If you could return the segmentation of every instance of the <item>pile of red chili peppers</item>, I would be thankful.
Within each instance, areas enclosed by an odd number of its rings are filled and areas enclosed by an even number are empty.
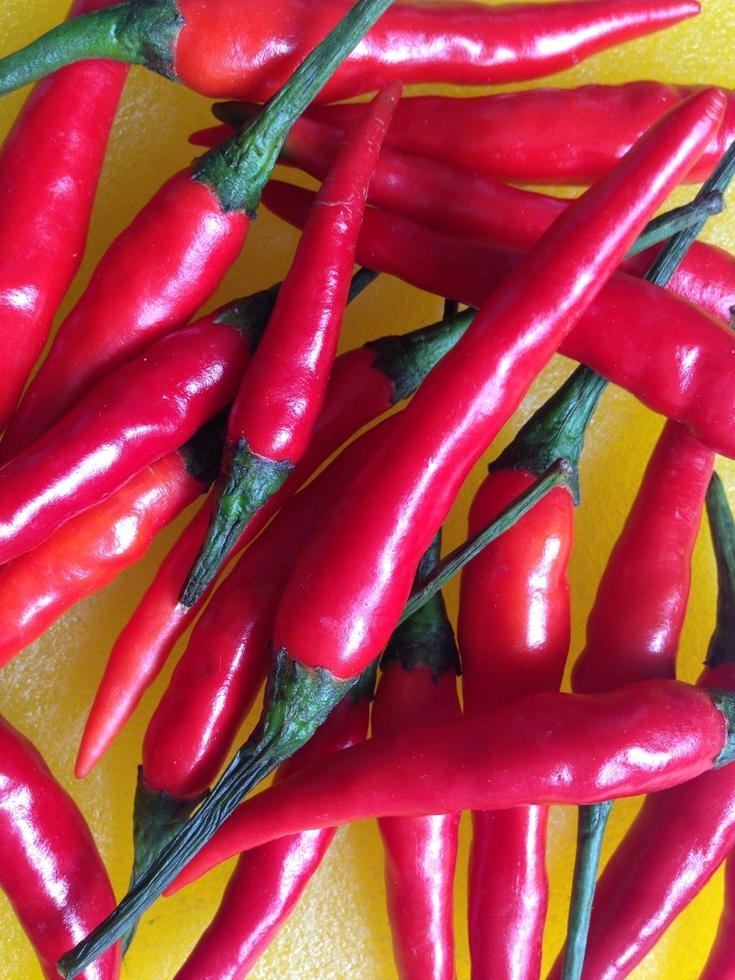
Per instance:
[[[39,656],[33,644],[76,604],[140,560],[159,533],[202,497],[112,648],[83,728],[74,774],[81,780],[100,764],[191,625],[185,649],[147,723],[131,816],[134,852],[130,886],[118,902],[85,817],[27,738],[0,716],[0,884],[35,950],[44,976],[115,980],[140,918],[152,904],[236,854],[239,859],[215,916],[175,976],[192,980],[244,978],[278,934],[344,823],[376,817],[385,851],[385,888],[396,970],[401,980],[455,980],[455,892],[461,812],[472,811],[467,928],[474,980],[540,980],[548,907],[549,807],[579,806],[578,844],[566,942],[548,976],[562,980],[625,978],[725,861],[724,912],[702,978],[735,978],[735,522],[714,454],[735,459],[735,256],[697,239],[710,216],[726,211],[725,193],[735,173],[735,94],[718,88],[646,81],[474,94],[469,87],[532,81],[696,16],[698,0],[558,0],[500,5],[473,0],[283,0],[76,0],[66,21],[17,52],[0,52],[0,95],[35,82],[0,150],[0,308],[3,318],[0,472],[0,666]],[[98,183],[129,65],[141,65],[212,99],[219,125],[189,137],[207,150],[166,182],[110,244],[62,322],[52,327],[83,259]],[[574,538],[584,444],[601,440],[593,415],[608,384],[621,387],[663,418],[661,435],[596,591],[582,651],[573,650],[569,563],[586,542]],[[442,299],[442,318],[411,333],[401,327],[338,355],[347,307],[383,273]],[[303,231],[281,282],[202,314],[240,253],[261,204]],[[691,590],[693,549],[706,511],[719,580],[716,624],[697,685],[677,679],[677,657]],[[580,364],[509,442],[502,434],[557,352]],[[442,558],[442,529],[474,467],[488,453],[489,471],[469,510],[467,540]],[[641,810],[599,875],[603,833],[615,799],[646,795]],[[271,178],[278,162],[300,169],[321,185],[316,192]],[[462,569],[456,630],[441,590]],[[574,200],[537,192],[537,183],[580,185]],[[234,753],[239,731],[260,695],[260,721]],[[462,98],[403,86],[465,85]],[[666,205],[675,188],[695,184],[684,206]],[[274,771],[271,787],[248,797]]]

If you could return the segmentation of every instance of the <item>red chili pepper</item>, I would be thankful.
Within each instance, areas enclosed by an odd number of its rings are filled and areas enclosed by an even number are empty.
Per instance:
[[[384,149],[370,185],[369,202],[433,227],[463,236],[479,236],[509,248],[525,250],[532,246],[569,205],[568,201],[512,187],[494,178],[428,159]],[[727,251],[699,242],[693,245],[670,287],[674,293],[696,304],[729,324],[735,304],[735,260]],[[281,155],[318,179],[323,179],[343,132],[303,117],[291,128]],[[642,277],[654,258],[653,251],[640,249],[636,256],[626,259],[621,269]],[[713,212],[724,206],[721,196],[717,194],[712,202]],[[476,257],[470,268],[478,268]]]
[[[228,857],[288,834],[380,816],[413,816],[469,809],[504,809],[536,803],[547,805],[589,802],[655,791],[676,785],[707,771],[732,756],[732,738],[726,720],[732,710],[735,694],[712,693],[675,681],[646,681],[603,695],[540,694],[527,696],[484,715],[441,724],[418,726],[368,741],[317,764],[247,800],[188,865],[166,893],[170,895]]]
[[[336,832],[335,827],[316,831],[311,831],[273,841],[242,856],[229,882],[215,917],[176,976],[175,980],[233,980],[247,975],[278,933],[321,863]],[[374,669],[363,683],[355,688],[336,708],[322,727],[303,748],[279,768],[276,779],[282,781],[315,761],[363,741],[367,734],[369,719],[369,702],[374,684]]]
[[[699,12],[699,4],[693,0],[581,0],[545,5],[527,3],[488,8],[478,3],[399,4],[374,28],[320,96],[330,102],[383,87],[391,81],[484,84],[518,81],[561,71],[602,50],[674,24]],[[141,64],[210,97],[247,98],[261,102],[271,97],[307,52],[346,12],[347,0],[323,0],[317,8],[304,0],[290,0],[270,7],[241,0],[155,0],[141,5],[130,1],[104,13],[89,17],[73,28],[61,25],[17,53],[0,60],[0,94],[8,92],[80,58],[101,57]]]
[[[385,850],[385,881],[395,960],[401,980],[455,980],[454,914],[454,882],[458,842],[459,812],[420,817],[387,817],[380,819],[379,826]],[[372,734],[389,736],[395,732],[430,722],[455,721],[462,716],[455,683],[460,664],[453,632],[440,592],[394,632],[382,660],[382,673],[372,714]],[[425,581],[438,562],[441,542],[438,536],[418,567],[417,582]]]
[[[98,381],[113,369],[145,350],[155,339],[184,322],[210,297],[244,245],[248,229],[289,127],[391,0],[359,0],[348,15],[301,65],[298,70],[250,126],[170,179],[107,251],[82,298],[61,327],[44,365],[30,386],[3,439],[0,461],[5,461],[47,429]],[[135,7],[165,31],[156,18],[161,16],[161,5],[155,1]],[[119,5],[97,15],[115,18],[129,11]]]
[[[163,457],[194,435],[197,430],[232,400],[249,356],[247,340],[239,330],[213,316],[158,341],[145,355],[117,370],[42,437],[4,466],[0,474],[0,564],[36,548],[65,522],[110,496],[144,467]]]
[[[0,719],[0,884],[35,950],[46,978],[58,978],[56,961],[61,953],[98,923],[115,905],[114,895],[103,863],[89,829],[74,802],[56,781],[36,748],[4,719]],[[118,944],[78,976],[85,980],[116,980],[120,974],[120,950]]]
[[[400,86],[393,85],[377,96],[345,139],[324,182],[296,250],[292,265],[278,294],[265,336],[255,355],[229,414],[222,467],[217,489],[218,498],[206,540],[182,592],[181,603],[191,607],[203,596],[252,516],[278,491],[305,453],[325,397],[330,371],[335,359],[343,316],[347,304],[357,243],[370,182],[390,120],[400,95]]]
[[[733,980],[735,967],[732,961],[732,952],[735,939],[735,858],[731,854],[725,865],[725,883],[724,906],[714,944],[699,980]]]
[[[0,568],[0,666],[4,666],[18,653],[41,636],[60,616],[82,598],[102,589],[143,556],[157,533],[171,522],[210,485],[216,474],[223,433],[223,419],[204,427],[188,444],[143,469],[108,499],[68,522],[38,547]]]
[[[710,773],[682,786],[648,796],[623,840],[611,856],[598,882],[591,919],[583,976],[587,980],[611,980],[628,976],[663,934],[675,917],[690,903],[735,846],[735,772],[730,766],[720,771]],[[706,667],[697,683],[729,690],[735,689],[732,655],[735,626],[735,560],[732,555],[735,530],[723,486],[715,474],[707,493],[707,507],[718,563],[718,608],[717,625],[708,652]],[[559,963],[550,976],[559,977]]]
[[[533,380],[620,261],[636,235],[709,140],[721,117],[725,98],[714,89],[696,96],[660,122],[614,170],[564,213],[478,315],[471,331],[436,367],[355,479],[350,499],[326,515],[322,527],[301,550],[281,599],[273,636],[275,655],[261,722],[205,802],[129,892],[115,913],[60,963],[65,973],[81,967],[128,927],[209,838],[251,786],[308,739],[386,643],[401,614],[419,559],[444,519],[466,473],[520,402]],[[292,723],[291,704],[298,703],[298,723]]]
[[[127,73],[125,66],[100,61],[82,63],[57,73],[33,90],[0,150],[0,212],[3,216],[0,243],[0,307],[4,340],[0,365],[4,382],[0,394],[0,431],[4,428],[12,414],[29,375],[46,342],[59,305],[77,271],[84,252],[93,203],[109,135]],[[69,16],[112,5],[114,0],[76,0]]]
[[[535,89],[489,95],[471,99],[429,95],[401,100],[385,144],[391,148],[429,157],[519,183],[590,184],[608,171],[658,118],[696,92],[700,86],[680,86],[654,81],[639,81],[616,85],[591,85],[566,89]],[[697,183],[708,176],[735,136],[735,96],[728,92],[728,106],[720,129],[686,178]],[[353,125],[356,106],[324,106],[309,112],[314,118],[337,127]]]
[[[612,382],[628,390],[655,411],[686,424],[696,437],[717,451],[735,458],[735,417],[728,411],[735,382],[730,376],[734,348],[732,331],[687,303],[682,303],[666,291],[619,273],[608,280],[605,287],[559,347],[560,352],[586,364]],[[506,250],[477,239],[465,239],[426,228],[404,217],[368,208],[357,253],[358,261],[381,271],[396,275],[420,288],[448,295],[475,307],[485,301],[516,268],[519,259]],[[264,195],[264,202],[272,211],[300,226],[313,199],[309,191],[272,181]],[[706,291],[712,289],[703,282],[702,299],[706,302]]]

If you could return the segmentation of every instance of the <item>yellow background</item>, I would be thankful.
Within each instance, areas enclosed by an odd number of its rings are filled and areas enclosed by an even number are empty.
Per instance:
[[[148,557],[104,592],[79,604],[40,641],[5,669],[0,688],[0,710],[39,746],[58,778],[70,789],[93,828],[119,896],[124,892],[131,862],[131,805],[142,734],[170,671],[147,696],[143,705],[98,769],[82,784],[73,780],[72,767],[83,723],[111,645],[183,522],[157,540]],[[388,978],[394,976],[382,881],[382,854],[375,825],[365,822],[342,831],[293,916],[251,975],[258,978]],[[139,69],[132,70],[101,183],[86,260],[63,311],[76,298],[102,252],[164,180],[194,155],[185,140],[191,130],[211,124],[206,100]],[[578,512],[577,539],[572,566],[574,631],[572,652],[581,648],[585,620],[603,564],[617,535],[663,421],[622,392],[610,389],[590,429],[582,470],[583,504]],[[729,85],[735,29],[735,8],[730,0],[703,0],[704,13],[679,27],[601,55],[553,80],[562,85],[652,78],[678,82]],[[224,867],[173,899],[159,901],[145,916],[123,974],[135,980],[163,980],[173,975],[213,913],[230,868]],[[723,890],[719,873],[633,975],[637,978],[696,978],[716,930]],[[343,346],[352,347],[373,336],[419,326],[439,317],[440,301],[384,277],[353,305],[346,318]],[[296,234],[263,212],[242,254],[211,306],[268,285],[285,275]],[[576,822],[571,809],[554,810],[548,860],[551,880],[551,901],[545,940],[545,971],[563,940]],[[699,671],[714,618],[714,568],[705,531],[696,550],[692,601],[682,643],[681,676],[692,681]],[[65,14],[67,0],[2,0],[0,7],[0,50],[12,50],[58,22]],[[34,956],[6,901],[0,896],[0,976],[9,980],[30,980],[41,975]],[[468,838],[466,820],[456,888],[459,978],[469,977],[464,890]],[[535,386],[518,418],[503,436],[503,443],[569,370],[569,363],[559,357]],[[446,545],[451,547],[463,537],[465,513],[485,467],[479,465],[458,501],[448,526]],[[622,835],[641,801],[628,801],[616,806],[606,842],[605,860]],[[712,222],[706,237],[728,248],[735,238],[735,216],[727,214]],[[19,93],[0,100],[0,133],[6,132],[26,94]],[[718,466],[735,503],[735,465],[721,460]],[[456,589],[448,594],[452,610],[456,608]]]

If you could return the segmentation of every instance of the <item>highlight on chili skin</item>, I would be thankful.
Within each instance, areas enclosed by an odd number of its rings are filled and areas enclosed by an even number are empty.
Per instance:
[[[729,0],[110,0],[4,0],[0,14],[0,367],[0,837],[0,976],[220,980],[248,977],[396,976],[404,980],[618,980],[630,975],[728,980],[735,932],[735,263],[731,182],[735,174],[735,97],[725,60],[735,41]]]

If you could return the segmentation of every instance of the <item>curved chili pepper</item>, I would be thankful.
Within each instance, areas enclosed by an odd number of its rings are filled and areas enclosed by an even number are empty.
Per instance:
[[[359,0],[348,15],[302,64],[290,80],[247,128],[170,179],[111,246],[93,275],[86,292],[59,329],[50,353],[25,395],[5,435],[0,452],[0,461],[5,461],[47,429],[103,376],[146,349],[156,338],[185,322],[213,293],[243,247],[250,223],[289,127],[391,0]],[[155,2],[135,6],[150,17],[161,7]],[[123,8],[119,5],[102,14],[117,17]]]
[[[356,247],[370,182],[393,111],[400,96],[400,86],[393,85],[378,95],[340,147],[298,244],[292,264],[278,295],[267,331],[249,367],[229,415],[217,500],[204,546],[191,571],[181,598],[182,605],[193,606],[211,584],[250,519],[283,484],[305,453],[325,397],[331,368],[335,358],[354,265]]]
[[[735,942],[735,857],[731,855],[727,860],[725,866],[725,883],[724,906],[714,944],[699,980],[731,980],[735,975],[735,967],[732,960],[733,943]]]
[[[248,799],[191,861],[165,894],[171,894],[233,855],[285,835],[380,816],[412,816],[469,809],[504,809],[536,803],[546,805],[592,802],[664,789],[684,782],[731,759],[733,737],[728,726],[735,695],[709,692],[677,681],[645,681],[602,695],[538,694],[525,697],[486,714],[441,724],[417,726],[371,740],[309,767],[293,777]]]
[[[7,463],[0,472],[0,564],[10,560],[38,546],[65,522],[110,496],[141,469],[177,448],[232,400],[249,356],[247,340],[237,328],[210,316],[197,324],[162,338],[140,358],[117,370],[35,443]]]
[[[0,150],[0,212],[3,216],[0,237],[0,313],[3,325],[3,343],[0,364],[3,380],[0,396],[0,431],[5,427],[14,410],[31,371],[46,342],[55,314],[80,264],[84,252],[92,208],[108,140],[127,73],[125,66],[100,61],[83,63],[58,73],[33,89]],[[111,5],[114,0],[75,0],[70,17]]]
[[[638,81],[617,85],[591,85],[566,89],[544,88],[494,94],[471,99],[429,95],[405,99],[399,104],[385,145],[411,154],[419,154],[515,182],[551,184],[588,184],[600,178],[660,116],[691,96],[702,87],[673,85],[655,81]],[[720,129],[685,179],[697,183],[707,178],[735,136],[735,96],[728,92],[728,104]],[[352,126],[357,110],[354,105],[320,107],[309,114],[333,126]]]
[[[560,352],[584,363],[614,383],[627,389],[653,410],[685,424],[699,440],[725,455],[735,458],[735,420],[727,408],[733,401],[732,363],[734,347],[732,331],[693,306],[652,285],[623,274],[615,274],[559,347]],[[481,305],[518,266],[518,256],[480,239],[464,239],[421,226],[407,218],[368,208],[357,253],[358,262],[399,277],[428,292],[444,293],[472,306]],[[264,204],[277,214],[300,227],[313,198],[309,191],[273,181],[264,194]],[[713,286],[702,280],[702,299]],[[680,276],[677,281],[693,284],[695,280]]]
[[[568,201],[511,186],[491,176],[458,168],[449,164],[384,148],[370,187],[368,202],[429,226],[463,236],[480,236],[510,248],[527,250],[569,205]],[[670,288],[674,293],[697,304],[711,314],[729,323],[735,303],[735,259],[726,251],[698,241],[690,249]],[[319,179],[323,179],[344,132],[304,116],[294,124],[284,144],[281,157]],[[620,268],[624,271],[643,276],[655,254],[647,252],[626,259]],[[258,108],[234,103],[217,107],[219,112],[233,113],[244,121],[253,117]],[[722,196],[714,193],[711,200],[696,204],[717,213],[725,206]],[[679,217],[673,211],[666,220],[674,221]],[[685,221],[688,213],[685,209],[680,217]]]
[[[420,817],[384,817],[378,822],[385,850],[385,881],[396,965],[401,980],[455,980],[454,906],[454,881],[458,843],[459,812]],[[381,662],[382,672],[372,713],[372,734],[385,735],[428,722],[454,721],[461,716],[456,685],[459,661],[454,635],[440,592],[394,632]],[[438,563],[441,537],[437,537],[418,567],[417,582],[425,580]]]
[[[275,656],[260,724],[202,806],[133,887],[112,916],[62,960],[63,971],[76,970],[119,936],[201,847],[252,786],[309,738],[387,641],[402,612],[419,559],[443,521],[467,472],[524,396],[530,384],[619,263],[638,232],[712,136],[724,109],[724,96],[713,90],[698,95],[661,121],[609,175],[591,189],[561,217],[478,314],[472,329],[432,372],[354,480],[350,498],[326,516],[322,527],[301,549],[279,604],[273,636]]]
[[[648,796],[628,831],[609,860],[597,884],[583,974],[584,980],[611,980],[628,976],[678,915],[700,891],[735,845],[735,772],[730,766],[681,786]],[[735,627],[735,558],[733,554],[735,528],[722,485],[715,473],[707,493],[707,508],[718,564],[718,605],[717,624],[708,652],[705,669],[697,683],[735,690],[735,673],[732,656]],[[560,963],[556,963],[551,977],[558,978]]]
[[[391,82],[444,82],[476,85],[524,80],[560,71],[602,50],[674,24],[699,12],[699,4],[693,0],[581,0],[544,5],[527,3],[488,8],[478,3],[399,4],[374,28],[320,96],[330,102],[380,88]],[[101,57],[141,64],[210,97],[246,98],[265,102],[291,74],[305,54],[346,12],[347,0],[323,0],[317,7],[304,0],[289,0],[272,7],[241,0],[150,0],[142,4],[131,1],[102,14],[88,17],[72,28],[62,24],[25,48],[0,61],[0,94],[8,92],[80,58]]]
[[[0,719],[0,884],[35,950],[46,978],[58,978],[56,960],[69,944],[75,942],[114,908],[115,900],[108,876],[90,831],[74,802],[56,781],[36,748],[4,719]],[[118,944],[77,976],[85,980],[116,980],[120,974],[120,952]]]
[[[318,831],[311,831],[273,841],[242,856],[229,882],[215,917],[176,976],[175,980],[234,980],[247,975],[283,925],[319,866],[336,832],[335,827]],[[374,684],[374,669],[364,679],[336,708],[322,727],[303,748],[279,768],[276,779],[282,781],[315,761],[363,741],[367,734],[369,719],[369,703]]]
[[[223,419],[217,419],[198,433],[190,442],[142,470],[109,498],[68,522],[38,547],[0,568],[0,666],[4,666],[18,653],[37,639],[61,616],[79,600],[104,588],[122,571],[139,560],[145,553],[156,534],[175,519],[198,495],[206,491],[216,474],[223,433]]]

